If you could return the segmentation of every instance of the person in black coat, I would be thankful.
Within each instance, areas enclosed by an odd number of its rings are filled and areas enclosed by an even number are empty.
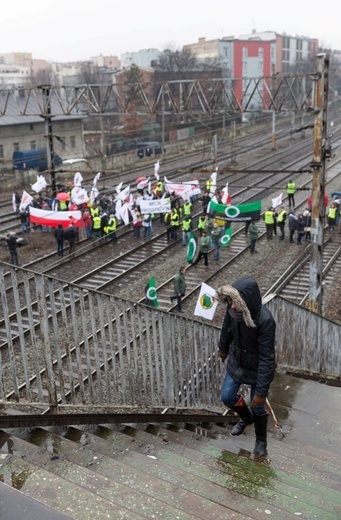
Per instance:
[[[63,256],[64,247],[65,233],[65,232],[61,223],[59,223],[57,228],[55,230],[54,235],[57,242],[57,252],[59,256]]]
[[[273,317],[269,310],[263,305],[259,287],[255,280],[249,276],[243,276],[230,285],[224,285],[217,290],[217,297],[220,302],[225,302],[227,307],[220,338],[218,355],[223,362],[227,358],[227,372],[222,389],[222,401],[239,415],[240,419],[231,431],[231,435],[239,435],[243,433],[247,425],[254,423],[255,427],[256,439],[254,454],[260,456],[265,456],[267,444],[267,429],[268,413],[265,406],[270,385],[274,377],[275,369],[275,333],[276,325]],[[242,396],[237,393],[242,383],[251,385],[251,410],[246,404]]]
[[[17,242],[18,238],[15,232],[11,232],[6,235],[6,240],[5,238],[10,254],[10,260],[11,264],[15,265],[19,265],[18,255],[17,250]]]

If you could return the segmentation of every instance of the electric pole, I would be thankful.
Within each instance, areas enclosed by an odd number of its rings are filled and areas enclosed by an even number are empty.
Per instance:
[[[312,215],[311,232],[311,251],[310,274],[310,284],[309,299],[306,303],[307,308],[317,313],[321,313],[322,307],[322,288],[323,254],[325,210],[324,203],[326,168],[326,158],[330,157],[331,153],[329,142],[327,119],[328,103],[329,58],[327,54],[319,54],[317,57],[317,70],[313,105],[313,109],[315,114],[314,129],[314,149],[312,166],[313,170]]]
[[[43,85],[38,87],[42,91],[44,112],[40,115],[45,119],[45,131],[47,138],[47,144],[46,148],[47,152],[47,163],[51,178],[52,193],[55,195],[56,191],[55,164],[54,157],[53,136],[52,121],[53,116],[51,112],[51,87],[48,85]]]

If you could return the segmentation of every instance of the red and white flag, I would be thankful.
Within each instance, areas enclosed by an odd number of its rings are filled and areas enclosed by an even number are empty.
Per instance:
[[[148,184],[150,179],[150,177],[147,178],[141,181],[137,184],[137,189],[141,190],[145,188]]]
[[[225,184],[227,185],[223,188],[222,193],[222,195],[221,200],[223,204],[227,205],[232,203],[232,200],[230,195],[229,194],[228,187],[228,183]]]
[[[34,223],[38,225],[41,225],[49,227],[57,227],[60,222],[65,229],[72,223],[75,227],[82,227],[82,216],[81,211],[60,211],[44,210],[32,207],[31,206],[29,211],[30,215],[30,223]]]

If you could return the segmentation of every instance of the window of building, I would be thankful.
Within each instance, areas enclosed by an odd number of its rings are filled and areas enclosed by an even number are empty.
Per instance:
[[[70,144],[71,148],[76,148],[76,140],[75,136],[70,136]]]
[[[242,52],[243,58],[247,58],[248,56],[248,51],[247,47],[243,47]]]
[[[65,139],[63,138],[62,137],[60,141],[61,149],[64,150],[65,150],[66,146]]]
[[[30,130],[33,130],[34,129],[34,125],[32,124],[30,124]]]
[[[36,149],[36,141],[34,140],[35,141],[30,141],[30,148],[32,149]]]
[[[0,144],[0,158],[4,158],[4,152],[3,145]]]
[[[20,145],[17,141],[16,143],[13,143],[13,151],[20,151]]]

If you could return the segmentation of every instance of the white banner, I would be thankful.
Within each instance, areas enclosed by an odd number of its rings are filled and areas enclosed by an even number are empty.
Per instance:
[[[191,196],[196,194],[200,194],[201,192],[199,185],[199,181],[195,180],[188,182],[184,182],[180,184],[176,183],[169,183],[165,177],[165,191],[169,192],[170,194],[174,192],[177,195],[181,196],[184,200],[188,200]]]
[[[140,203],[141,214],[158,213],[166,213],[170,211],[171,210],[171,206],[170,199],[168,198],[163,198],[163,199],[141,200]]]
[[[195,316],[199,316],[207,319],[212,320],[214,316],[218,303],[216,299],[216,290],[211,287],[203,282],[201,288],[199,296],[197,302],[194,313]]]

